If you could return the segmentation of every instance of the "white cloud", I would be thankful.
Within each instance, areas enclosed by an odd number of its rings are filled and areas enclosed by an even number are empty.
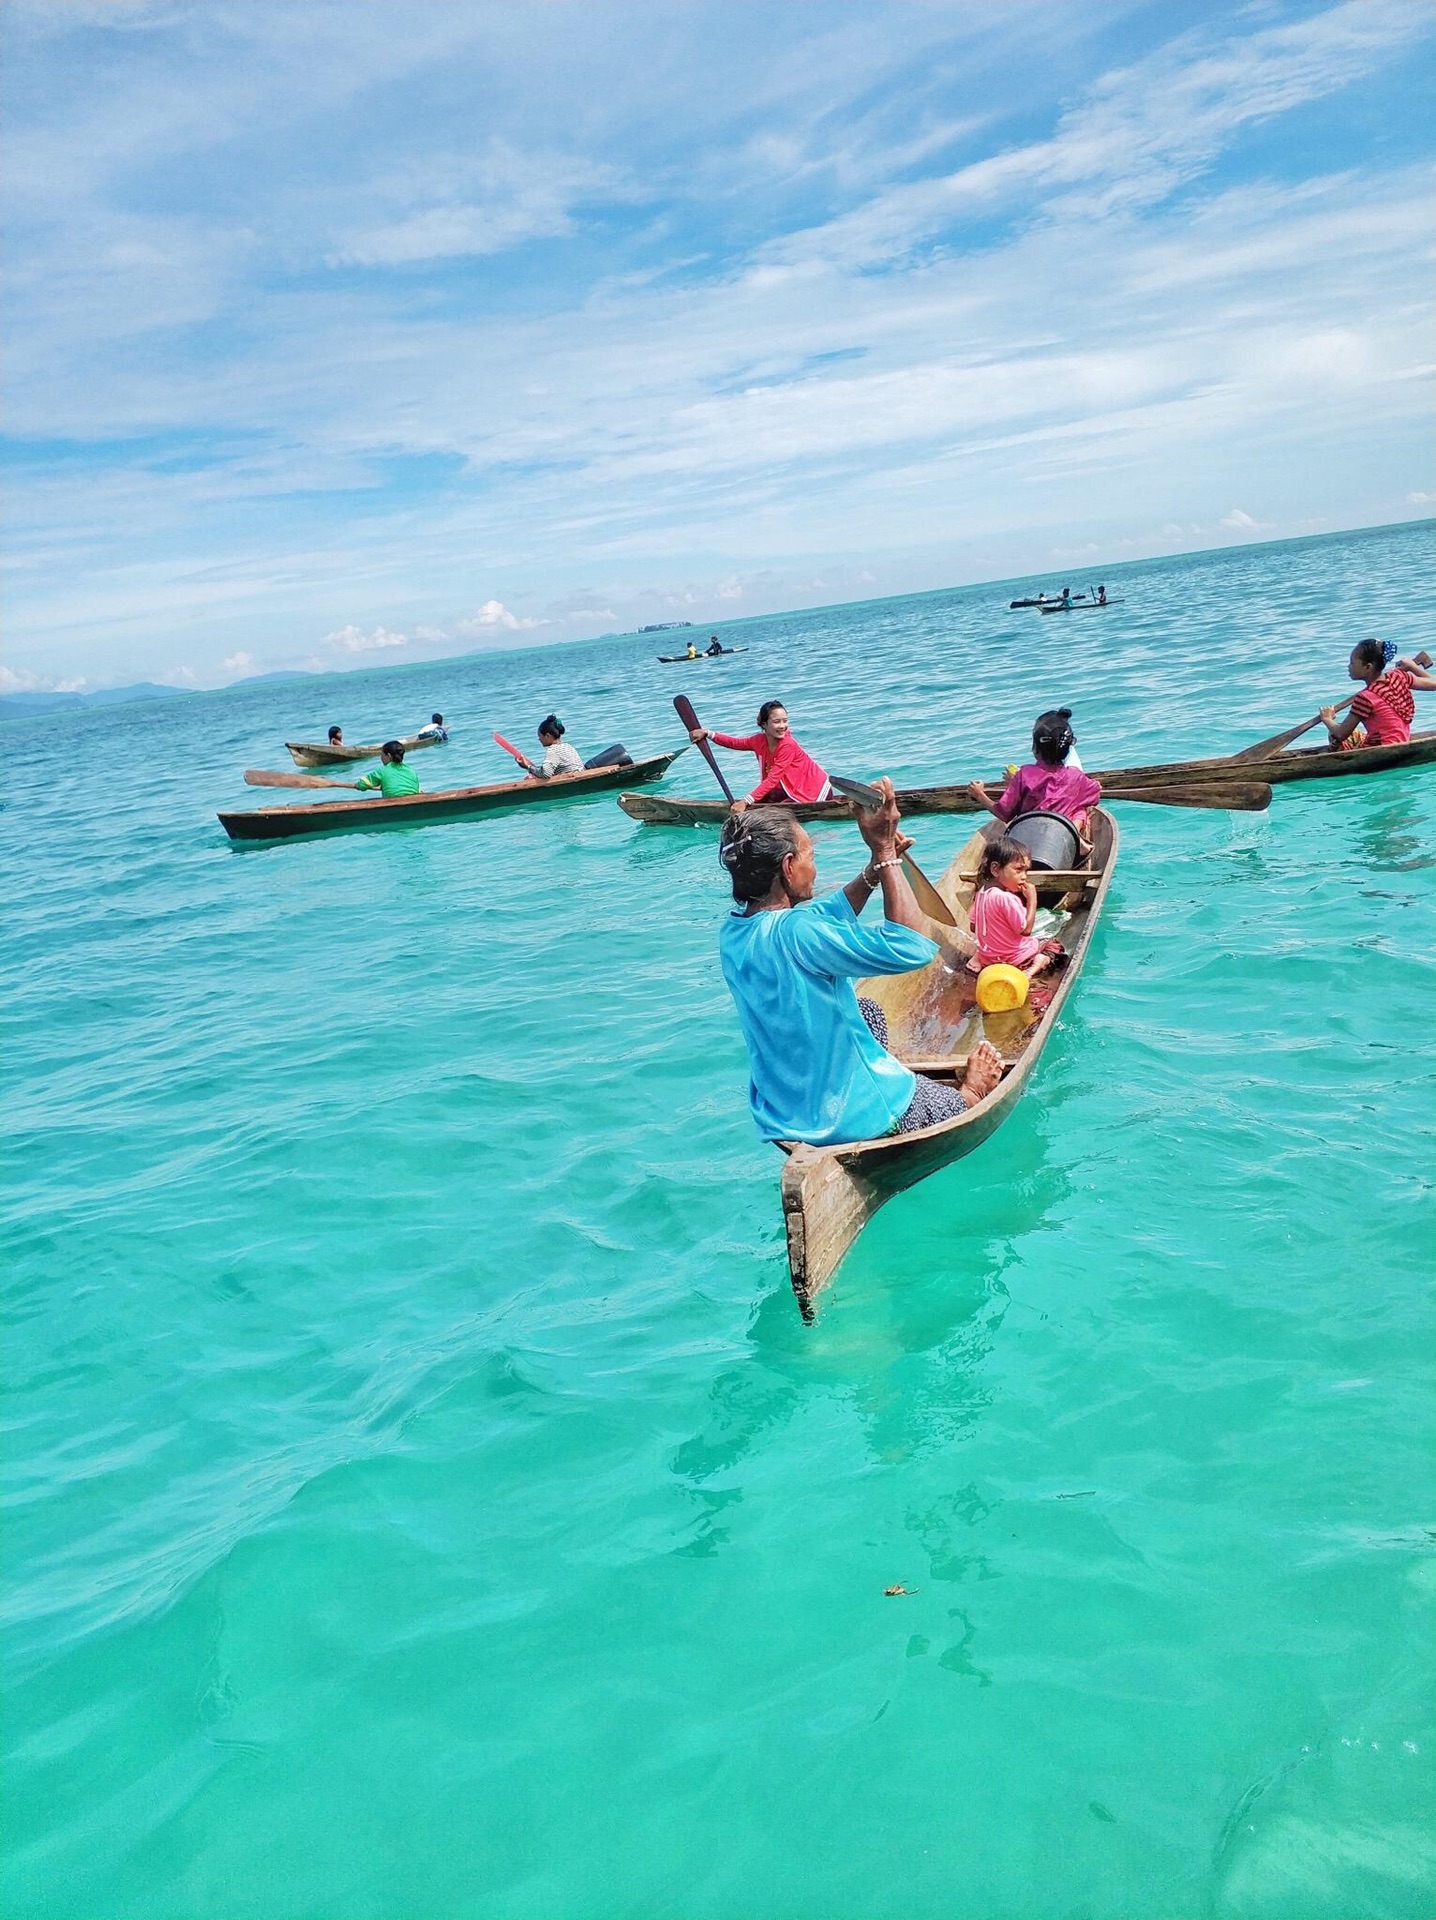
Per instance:
[[[531,239],[567,236],[575,230],[575,210],[586,202],[612,198],[632,199],[635,193],[616,169],[580,158],[521,152],[495,141],[481,162],[430,160],[419,175],[380,188],[381,197],[430,199],[395,218],[351,235],[330,252],[329,264],[380,267],[499,253]],[[448,175],[450,196],[431,203]]]
[[[367,632],[352,623],[325,636],[324,644],[339,653],[356,654],[402,647],[409,644],[408,636],[390,631],[381,625]]]
[[[538,618],[517,616],[498,600],[491,598],[466,619],[458,623],[454,630],[457,636],[470,637],[476,634],[499,629],[514,631],[536,629],[548,623]]]
[[[84,690],[88,683],[84,677],[61,679],[40,676],[28,671],[15,671],[0,663],[0,694],[36,691],[53,692],[76,692]]]
[[[1408,493],[1407,498],[1409,504],[1421,506],[1436,502],[1436,492],[1415,490]]]
[[[1262,524],[1239,507],[1233,507],[1219,522],[1221,527],[1238,532],[1258,531]]]
[[[225,658],[222,663],[222,670],[229,673],[246,674],[252,672],[256,663],[254,658],[250,653],[240,650]]]
[[[958,222],[1015,203],[1062,220],[1101,218],[1157,204],[1206,168],[1225,141],[1242,128],[1330,94],[1376,66],[1393,48],[1427,31],[1419,10],[1400,0],[1351,0],[1306,20],[1220,41],[1203,29],[1183,34],[1136,65],[1104,75],[1087,101],[1064,114],[1054,136],[985,157],[940,178],[902,183],[875,195],[866,205],[772,245],[764,253],[774,265],[802,266],[820,259],[858,269],[898,258]]]

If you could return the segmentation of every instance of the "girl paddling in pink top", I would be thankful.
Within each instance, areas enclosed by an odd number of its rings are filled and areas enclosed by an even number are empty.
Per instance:
[[[747,797],[735,800],[733,810],[738,813],[761,803],[809,803],[829,800],[832,790],[828,775],[799,744],[791,733],[788,713],[780,701],[770,700],[761,705],[756,719],[760,731],[749,736],[735,736],[698,727],[690,730],[690,739],[697,745],[706,739],[730,750],[754,752],[759,762],[759,780]]]
[[[1030,866],[1029,850],[1004,835],[987,845],[980,862],[971,915],[971,930],[978,948],[967,964],[973,973],[997,962],[1015,966],[1032,978],[1062,963],[1066,956],[1060,940],[1039,941],[1032,935],[1038,903],[1036,890],[1028,877]]]
[[[1101,786],[1081,769],[1074,752],[1075,738],[1070,724],[1071,710],[1066,708],[1043,712],[1033,726],[1034,763],[1018,768],[1008,780],[1000,796],[994,799],[982,781],[971,782],[968,795],[1004,822],[1037,810],[1059,813],[1074,823],[1085,842],[1085,827],[1090,810],[1101,800]]]

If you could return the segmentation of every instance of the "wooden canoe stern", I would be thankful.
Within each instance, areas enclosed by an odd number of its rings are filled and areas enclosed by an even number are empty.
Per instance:
[[[852,1240],[886,1197],[873,1184],[850,1171],[831,1153],[800,1145],[791,1150],[782,1172],[781,1191],[791,1283],[803,1321],[809,1325],[815,1320],[814,1297],[830,1282]]]

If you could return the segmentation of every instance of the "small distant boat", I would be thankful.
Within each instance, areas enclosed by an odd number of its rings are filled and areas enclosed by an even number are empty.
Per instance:
[[[1109,597],[1105,599],[1091,599],[1084,597],[1075,597],[1067,601],[1058,600],[1041,602],[1038,610],[1044,614],[1073,611],[1099,609],[1123,603],[1120,597]]]
[[[630,784],[651,782],[661,777],[685,747],[639,760],[544,780],[528,779],[476,787],[415,794],[396,798],[348,799],[219,813],[218,819],[232,841],[256,842],[399,825],[413,826],[466,818],[518,806],[580,797]]]
[[[638,628],[639,633],[647,633],[688,629],[693,627],[694,623],[690,621],[674,621],[670,622],[652,623]]]
[[[667,664],[722,657],[749,651],[746,647],[701,651],[691,655],[687,653],[677,656],[657,656],[658,662]]]
[[[297,766],[310,768],[346,764],[380,757],[383,744],[345,745],[330,745],[326,743],[286,742],[286,747]],[[400,738],[399,744],[408,752],[444,744],[438,736],[417,734]]]
[[[1009,610],[1036,608],[1049,604],[1048,596],[1043,594],[1035,597],[1027,597],[1015,599],[1009,602]]]

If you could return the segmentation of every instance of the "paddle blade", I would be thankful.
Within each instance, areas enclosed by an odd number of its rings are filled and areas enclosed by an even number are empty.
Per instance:
[[[673,703],[676,713],[688,731],[700,729],[702,725],[690,700],[681,694],[674,697]],[[731,804],[735,798],[706,739],[697,743],[704,757],[714,774],[723,793]]]
[[[844,798],[852,801],[864,810],[876,810],[882,806],[883,802],[881,793],[870,784],[840,775],[830,775],[830,784],[834,791]]]
[[[1307,721],[1230,756],[1233,761],[1244,762],[1265,759],[1278,752],[1321,723],[1321,715],[1317,714]],[[1336,704],[1336,710],[1339,711],[1350,705],[1353,695]]]
[[[526,763],[527,757],[524,753],[505,738],[502,734],[495,732],[492,737],[498,745],[522,764]]]
[[[903,869],[918,907],[931,919],[948,926],[957,927],[958,922],[952,910],[933,884],[909,854],[903,856]]]
[[[337,789],[357,790],[357,783],[336,781],[321,776],[287,772],[250,769],[243,773],[244,782],[252,786],[271,787]]]
[[[1271,803],[1272,790],[1269,784],[1228,780],[1127,789],[1116,787],[1103,789],[1102,801],[1130,801],[1150,804],[1223,810],[1265,811]]]

